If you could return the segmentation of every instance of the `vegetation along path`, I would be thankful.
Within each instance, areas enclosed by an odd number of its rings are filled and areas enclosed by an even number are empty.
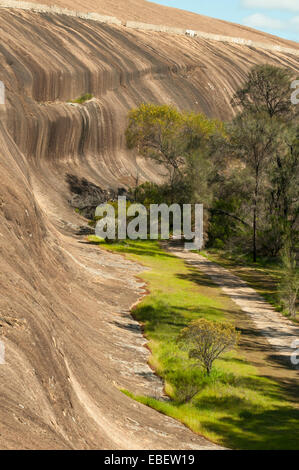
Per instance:
[[[107,244],[93,236],[89,236],[89,242],[116,253],[121,253],[144,266],[144,272],[140,273],[140,278],[147,283],[148,293],[134,309],[133,316],[141,325],[151,353],[148,364],[164,381],[167,399],[148,393],[145,389],[142,395],[132,385],[122,391],[133,399],[183,423],[196,433],[225,448],[251,449],[297,449],[299,440],[298,371],[291,368],[270,357],[274,350],[267,342],[265,337],[259,334],[257,328],[251,320],[229,296],[224,294],[221,288],[203,272],[185,261],[179,251],[177,256],[167,251],[167,246],[156,241],[127,240],[117,243]],[[189,358],[187,353],[177,342],[180,331],[193,321],[201,318],[212,321],[233,323],[242,333],[239,347],[216,360],[210,377]],[[258,332],[252,334],[252,327]],[[194,254],[188,253],[192,259]],[[200,259],[195,254],[195,260]]]
[[[294,346],[297,339],[299,343],[299,328],[289,320],[285,318],[270,305],[252,288],[248,286],[246,282],[242,280],[228,270],[219,265],[196,253],[189,252],[177,247],[170,247],[169,250],[176,256],[183,259],[194,267],[199,269],[211,278],[215,283],[219,285],[222,289],[245,313],[249,315],[254,325],[260,334],[264,335],[271,346],[273,346],[281,357],[291,367],[299,367],[291,363],[291,356],[295,353]]]

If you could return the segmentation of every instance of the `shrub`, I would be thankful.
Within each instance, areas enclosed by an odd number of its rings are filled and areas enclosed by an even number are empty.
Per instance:
[[[93,95],[89,93],[85,93],[87,94],[84,94],[74,100],[69,100],[70,103],[74,103],[81,104],[85,103],[87,101],[91,100],[93,97]]]
[[[214,361],[222,354],[234,348],[238,343],[240,334],[233,325],[225,323],[213,322],[203,319],[191,321],[189,326],[182,330],[179,336],[179,341],[188,351],[190,358],[195,360],[206,369],[207,374],[210,375]]]

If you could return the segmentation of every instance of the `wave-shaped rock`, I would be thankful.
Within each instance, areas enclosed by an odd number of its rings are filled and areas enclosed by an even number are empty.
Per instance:
[[[75,235],[83,220],[68,205],[70,194],[66,175],[70,174],[87,180],[104,188],[118,188],[132,183],[138,170],[141,179],[158,179],[155,169],[125,147],[124,132],[128,110],[142,102],[169,103],[184,109],[204,112],[210,116],[226,119],[233,115],[230,98],[252,64],[267,62],[298,69],[298,58],[291,54],[261,50],[238,44],[218,44],[208,40],[131,30],[122,26],[101,24],[78,18],[26,11],[2,9],[0,13],[0,79],[6,86],[6,106],[0,105],[0,161],[1,175],[0,198],[0,337],[6,347],[6,365],[0,365],[0,448],[184,448],[209,447],[209,443],[173,421],[130,400],[119,392],[118,387],[128,388],[139,393],[153,393],[162,386],[147,367],[143,336],[129,314],[129,308],[144,292],[135,277],[141,268],[119,257],[97,250]],[[93,98],[82,105],[67,102],[85,93],[93,94]]]

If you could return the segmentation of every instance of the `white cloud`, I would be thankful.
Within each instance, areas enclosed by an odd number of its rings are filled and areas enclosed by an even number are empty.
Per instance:
[[[261,30],[280,31],[299,32],[299,16],[295,16],[287,20],[282,20],[276,19],[266,15],[260,13],[256,13],[249,16],[243,19],[242,24],[257,29]]]
[[[286,10],[292,11],[296,12],[299,11],[299,1],[297,0],[242,0],[242,6],[249,8],[271,9]]]
[[[257,13],[244,18],[243,23],[244,24],[251,27],[259,29],[263,29],[265,28],[267,29],[282,30],[287,28],[287,22],[281,21],[282,20],[272,18],[263,14]]]
[[[297,16],[293,17],[290,21],[291,24],[295,29],[296,27],[298,32],[299,28],[299,16]]]

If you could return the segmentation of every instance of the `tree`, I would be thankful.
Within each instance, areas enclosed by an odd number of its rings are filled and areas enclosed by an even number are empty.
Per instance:
[[[298,215],[298,167],[299,163],[298,152],[298,111],[292,104],[290,98],[291,85],[294,75],[291,70],[266,64],[253,67],[248,75],[244,85],[237,91],[232,100],[233,105],[241,108],[240,112],[228,128],[231,133],[227,153],[243,162],[244,187],[239,186],[240,199],[236,193],[234,199],[229,195],[225,200],[220,196],[216,201],[218,205],[214,209],[213,218],[214,226],[221,216],[221,211],[224,207],[229,217],[235,216],[239,218],[240,235],[246,235],[246,223],[252,223],[252,232],[253,258],[255,262],[257,255],[257,241],[262,252],[273,256],[277,256],[282,246],[282,242],[290,227],[296,237],[296,226]],[[235,170],[231,170],[228,163],[226,174],[220,193],[225,189]],[[247,189],[249,208],[244,197],[244,189]],[[248,210],[252,215],[252,221],[245,215]],[[237,223],[232,221],[232,226],[237,227]],[[235,207],[235,215],[231,210]]]
[[[253,261],[256,262],[257,258],[257,236],[259,209],[263,178],[275,148],[278,131],[278,125],[276,121],[273,121],[264,113],[257,116],[249,112],[238,115],[228,127],[229,141],[229,148],[233,156],[242,164],[245,169],[248,169],[252,181],[245,180],[245,183],[248,187],[252,210],[252,241]]]
[[[206,177],[206,172],[199,171],[203,165],[201,157],[211,136],[216,132],[222,132],[222,125],[219,121],[207,119],[203,114],[181,113],[174,107],[165,105],[161,106],[152,104],[142,104],[139,108],[132,110],[129,114],[129,123],[126,133],[126,137],[128,148],[135,149],[144,157],[153,159],[157,164],[166,169],[167,173],[161,176],[168,176],[167,184],[170,186],[173,202],[187,190],[194,191],[194,182],[197,181],[197,188]]]
[[[174,107],[166,106],[157,106],[150,104],[142,104],[138,109],[132,110],[129,114],[129,124],[126,133],[127,146],[131,149],[136,148],[140,154],[146,157],[151,158],[160,165],[164,166],[167,170],[170,184],[174,185],[176,181],[181,175],[181,170],[184,163],[182,143],[180,136],[183,120],[182,116]]]
[[[181,331],[179,337],[179,341],[188,351],[190,358],[195,360],[206,369],[207,374],[210,375],[214,361],[224,353],[231,350],[238,344],[240,333],[236,331],[233,325],[226,323],[212,322],[205,319],[193,320],[190,325]]]
[[[296,305],[298,296],[299,288],[299,273],[297,265],[296,252],[293,246],[292,241],[288,237],[282,250],[282,255],[283,273],[281,282],[279,287],[280,289],[280,295],[282,302],[287,309],[288,312],[291,317],[296,318]]]
[[[290,96],[291,92],[291,84],[294,79],[294,72],[288,69],[266,64],[262,65],[257,65],[252,68],[243,87],[237,91],[232,100],[233,106],[239,106],[245,111],[256,114],[267,113],[270,118],[277,117],[284,120],[293,118],[296,112],[296,107],[292,105]]]
[[[298,235],[298,229],[297,225],[299,210],[299,200],[298,196],[299,178],[299,126],[289,124],[288,127],[281,126],[281,130],[276,140],[277,144],[273,153],[273,157],[267,170],[268,188],[266,195],[265,218],[268,223],[268,227],[265,233],[265,243],[271,246],[270,254],[276,256],[282,248],[284,238],[287,236],[295,240]]]

